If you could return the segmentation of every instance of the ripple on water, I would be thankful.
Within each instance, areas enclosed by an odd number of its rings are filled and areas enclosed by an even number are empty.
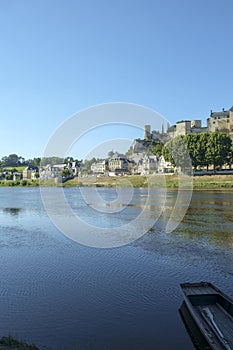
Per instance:
[[[148,349],[153,349],[155,344],[160,344],[163,349],[172,348],[189,349],[183,326],[179,322],[178,309],[182,300],[179,283],[187,281],[210,280],[228,293],[232,292],[233,271],[232,236],[232,222],[226,218],[232,215],[232,201],[230,195],[226,197],[202,193],[195,194],[191,204],[191,208],[177,230],[169,234],[165,232],[166,221],[174,203],[175,195],[171,193],[166,203],[167,207],[150,234],[146,234],[133,244],[116,249],[95,249],[82,246],[63,237],[48,221],[40,206],[36,191],[31,192],[17,191],[17,195],[10,199],[7,193],[2,198],[4,208],[13,208],[15,197],[20,208],[26,207],[15,216],[7,211],[0,210],[1,219],[0,246],[1,254],[0,287],[2,324],[2,331],[6,333],[12,332],[39,345],[46,345],[56,350],[62,345],[70,347],[76,343],[81,346],[91,340],[96,349],[104,348],[102,344],[118,349],[122,349],[122,339],[127,342],[128,349],[142,349],[142,344],[148,344]],[[77,210],[86,210],[72,189],[68,189],[67,198],[74,198]],[[136,216],[142,204],[135,196],[129,212]],[[147,212],[155,210],[153,196],[151,196]],[[35,198],[40,215],[36,213],[36,208],[32,209]],[[127,216],[118,217],[119,222],[127,220]],[[107,200],[109,191],[102,190]],[[142,190],[137,192],[140,197],[145,194]],[[227,202],[229,207],[220,204]],[[205,205],[212,200],[211,206]],[[213,209],[216,204],[218,210]]]

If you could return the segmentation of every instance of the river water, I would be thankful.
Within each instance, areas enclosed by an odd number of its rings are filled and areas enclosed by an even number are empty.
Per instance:
[[[71,349],[73,345],[80,349],[136,349],[194,349],[182,322],[178,310],[182,302],[182,298],[179,283],[206,280],[215,284],[233,297],[233,192],[197,191],[193,193],[190,206],[183,220],[172,233],[165,233],[166,212],[162,213],[155,226],[150,231],[134,242],[118,248],[100,249],[85,246],[66,238],[51,222],[43,206],[38,188],[0,188],[0,265],[0,336],[10,333],[18,338],[33,342],[42,349]],[[138,209],[137,201],[146,193],[146,189],[134,189],[134,204],[130,206],[129,215],[137,214]],[[78,205],[80,200],[80,190],[76,188],[65,189],[66,197]],[[176,199],[176,192],[167,192],[167,208],[172,207]],[[108,198],[114,194],[114,189],[101,189],[102,195]],[[96,220],[90,213],[90,207],[82,207],[84,215],[86,210],[89,222]]]

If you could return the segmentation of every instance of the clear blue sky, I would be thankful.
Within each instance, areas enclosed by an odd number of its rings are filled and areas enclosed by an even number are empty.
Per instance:
[[[42,155],[45,146],[50,136],[61,123],[76,112],[94,105],[109,102],[129,102],[139,104],[156,110],[172,123],[182,119],[201,119],[205,121],[211,109],[220,111],[222,107],[228,108],[233,105],[233,29],[232,22],[233,0],[91,0],[0,0],[0,112],[1,118],[0,157],[14,153],[29,158]],[[74,156],[80,158],[85,150],[81,149]],[[142,136],[131,133],[129,137]],[[83,148],[88,147],[88,142],[84,142]]]

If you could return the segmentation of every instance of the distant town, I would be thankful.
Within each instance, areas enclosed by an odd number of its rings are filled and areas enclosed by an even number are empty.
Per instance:
[[[136,175],[149,175],[156,174],[173,173],[177,171],[177,165],[165,151],[166,146],[173,143],[173,147],[177,148],[176,140],[181,138],[187,143],[194,169],[196,174],[206,171],[210,173],[215,171],[231,173],[231,168],[233,156],[233,148],[232,144],[233,134],[233,106],[228,110],[223,109],[219,112],[214,112],[211,110],[209,118],[207,118],[207,126],[203,127],[201,120],[186,120],[178,121],[174,126],[167,125],[167,130],[165,131],[163,126],[161,131],[151,130],[151,125],[145,125],[143,138],[133,140],[130,148],[125,154],[121,154],[111,149],[105,159],[78,160],[68,156],[65,160],[58,157],[37,158],[26,160],[22,157],[16,154],[12,154],[1,158],[0,167],[0,182],[12,181],[16,184],[26,184],[27,180],[48,180],[53,179],[58,182],[63,182],[75,177],[97,176],[98,177]]]

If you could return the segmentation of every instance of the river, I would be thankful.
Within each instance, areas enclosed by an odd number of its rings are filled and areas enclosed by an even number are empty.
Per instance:
[[[216,191],[194,191],[190,206],[183,220],[173,232],[165,233],[166,213],[162,213],[155,225],[150,231],[132,243],[116,248],[101,249],[85,246],[71,240],[61,233],[51,222],[42,204],[39,188],[0,188],[0,265],[0,336],[9,334],[36,344],[40,348],[57,350],[63,347],[70,350],[73,345],[80,349],[127,349],[131,350],[144,349],[194,349],[181,319],[178,310],[183,300],[179,284],[183,282],[207,280],[215,284],[233,297],[233,193]],[[146,193],[146,189],[134,189],[134,201],[126,215],[137,215],[138,207],[137,203]],[[65,193],[74,205],[79,205],[80,197],[80,188],[66,188]],[[167,194],[167,207],[175,205],[176,192],[170,190]],[[87,214],[89,222],[93,224],[96,219],[90,213],[90,207],[82,206],[83,215]],[[114,195],[114,189],[99,189],[105,199]],[[154,208],[147,207],[148,212]]]

